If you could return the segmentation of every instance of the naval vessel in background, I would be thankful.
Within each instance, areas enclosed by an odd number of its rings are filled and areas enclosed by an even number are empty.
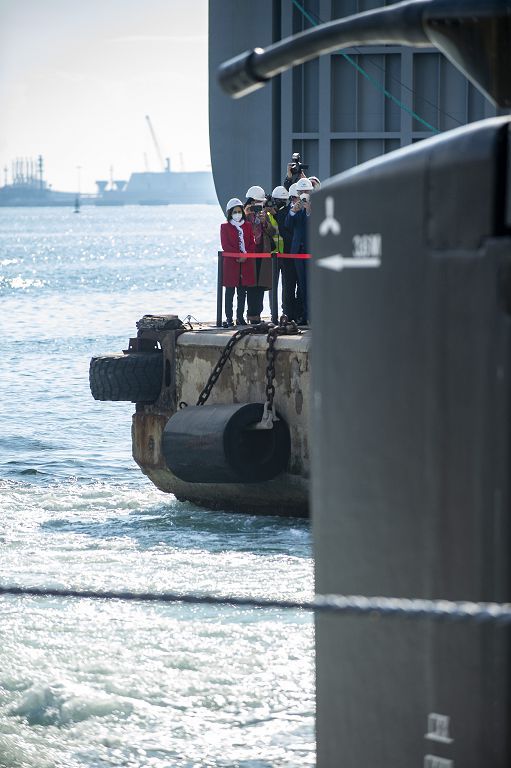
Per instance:
[[[165,169],[160,172],[135,172],[131,174],[129,180],[96,180],[98,191],[92,202],[97,205],[121,205],[128,204],[151,205],[184,204],[216,204],[217,200],[212,173],[207,171],[200,171],[188,172],[183,171],[175,172],[171,171],[169,158],[166,158]]]

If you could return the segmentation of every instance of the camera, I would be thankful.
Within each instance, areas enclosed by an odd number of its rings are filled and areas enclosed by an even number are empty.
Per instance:
[[[251,206],[251,208],[252,212],[256,214],[261,213],[263,206],[261,205],[255,205],[255,204]]]
[[[310,167],[307,165],[302,163],[300,153],[293,153],[291,161],[292,162],[291,171],[294,177],[295,175],[299,176],[302,170],[306,170]]]

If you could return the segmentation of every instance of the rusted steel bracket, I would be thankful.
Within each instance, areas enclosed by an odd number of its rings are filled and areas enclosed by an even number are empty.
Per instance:
[[[156,332],[151,332],[146,335],[146,333],[142,332],[143,334],[137,336],[137,337],[129,339],[129,344],[128,349],[122,351],[124,354],[135,353],[148,353],[159,350],[158,340]]]
[[[177,405],[176,399],[175,360],[176,338],[187,330],[177,315],[146,315],[136,323],[138,330],[137,337],[130,339],[128,348],[125,352],[131,352],[148,353],[161,351],[163,356],[162,384],[159,398],[150,406],[137,404],[136,408],[137,412],[164,413],[168,418],[175,412]]]

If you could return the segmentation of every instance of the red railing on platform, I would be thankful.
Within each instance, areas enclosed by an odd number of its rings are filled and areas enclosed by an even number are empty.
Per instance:
[[[312,255],[305,253],[294,254],[282,253],[258,253],[254,252],[246,253],[235,252],[237,253],[223,252],[218,252],[219,255],[228,258],[238,258],[242,257],[247,258],[262,258],[267,259],[273,257],[291,259],[310,259]]]
[[[222,327],[223,301],[223,258],[234,258],[239,259],[240,257],[252,259],[272,259],[272,265],[271,319],[273,323],[278,323],[279,316],[278,307],[278,284],[279,276],[278,259],[311,259],[311,254],[252,253],[235,253],[218,251],[217,290],[217,308],[216,327]]]

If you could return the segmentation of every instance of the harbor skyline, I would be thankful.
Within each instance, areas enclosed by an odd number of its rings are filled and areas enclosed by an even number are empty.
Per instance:
[[[138,0],[109,0],[108,4],[93,0],[84,6],[72,7],[60,0],[54,0],[41,4],[33,0],[0,0],[0,102],[3,106],[3,118],[0,133],[0,156],[1,184],[11,181],[12,163],[17,158],[44,156],[46,177],[53,189],[94,194],[97,179],[128,179],[132,171],[162,171],[160,157],[169,157],[172,171],[210,170],[208,125],[207,52],[207,1],[203,0],[194,5],[193,20],[183,4],[151,0],[143,4]],[[145,115],[150,116],[155,135],[150,131]]]

